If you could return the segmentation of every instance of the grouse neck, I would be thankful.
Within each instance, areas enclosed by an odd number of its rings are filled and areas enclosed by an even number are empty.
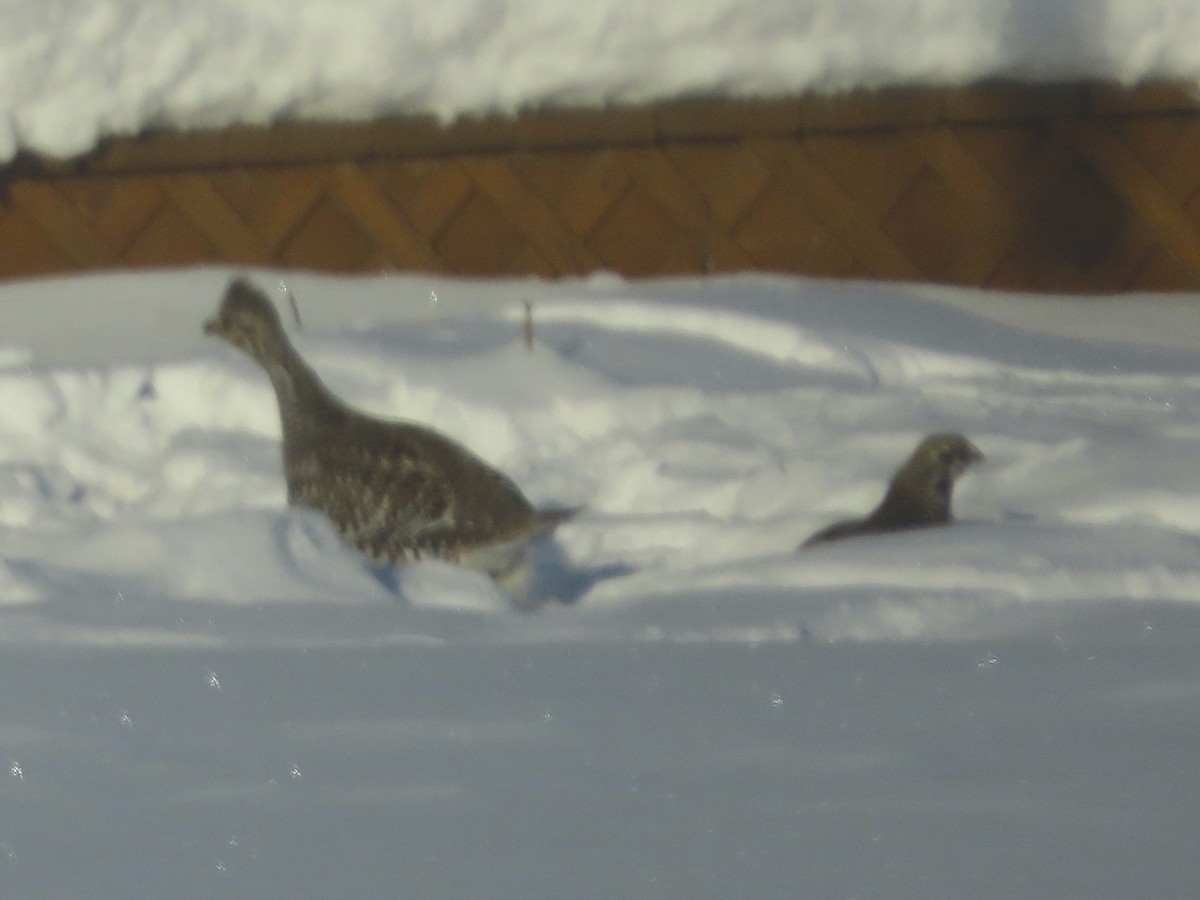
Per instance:
[[[285,445],[293,445],[315,435],[327,421],[340,413],[342,405],[331,393],[316,374],[301,358],[285,335],[281,335],[275,351],[261,360],[275,391],[280,414]]]
[[[934,484],[928,483],[912,472],[903,471],[896,476],[880,506],[871,517],[882,522],[903,522],[910,525],[946,523],[950,518],[950,487],[948,479],[940,479]]]

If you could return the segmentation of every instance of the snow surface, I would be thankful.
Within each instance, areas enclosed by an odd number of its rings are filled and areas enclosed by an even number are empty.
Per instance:
[[[551,0],[443,0],[437,3],[388,0],[208,0],[44,0],[35,4],[9,1],[0,10],[0,159],[10,159],[20,148],[60,158],[85,153],[103,136],[135,133],[146,128],[268,123],[283,119],[366,119],[382,115],[430,113],[448,119],[551,106],[594,106],[695,96],[773,96],[895,84],[946,85],[996,77],[1039,81],[1088,77],[1131,83],[1157,78],[1200,80],[1200,7],[1191,0],[685,0],[653,3],[595,0],[582,5]]]
[[[0,285],[0,622],[0,883],[5,897],[696,897],[1065,898],[1192,897],[1200,883],[1194,820],[1200,797],[1200,475],[1200,309],[1188,297],[1052,298],[760,277],[629,284],[605,276],[574,284],[251,273],[282,305],[290,292],[304,319],[296,344],[335,392],[364,409],[423,422],[454,436],[507,472],[539,503],[587,503],[586,512],[536,549],[537,590],[554,601],[519,613],[488,580],[443,564],[406,569],[391,587],[334,538],[319,516],[286,509],[273,394],[253,363],[200,331],[232,272],[203,269]],[[892,472],[925,432],[962,430],[989,456],[956,490],[959,526],[792,551],[815,528],[873,506]],[[533,304],[534,349],[523,344],[524,302]]]

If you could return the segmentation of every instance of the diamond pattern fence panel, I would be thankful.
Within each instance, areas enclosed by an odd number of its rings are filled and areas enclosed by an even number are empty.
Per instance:
[[[6,168],[0,207],[0,277],[13,278],[117,268],[221,263],[341,272],[411,271],[485,277],[525,275],[558,278],[609,270],[634,278],[748,271],[943,283],[1038,291],[1195,290],[1200,282],[1200,106],[1184,91],[1166,85],[1127,89],[1081,85],[1036,88],[995,86],[949,91],[894,91],[760,102],[692,102],[592,112],[549,112],[445,126],[422,120],[147,135],[111,141],[86,158],[67,162],[24,158]]]

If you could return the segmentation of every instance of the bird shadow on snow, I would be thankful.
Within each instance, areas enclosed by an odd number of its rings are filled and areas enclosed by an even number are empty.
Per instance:
[[[573,605],[601,582],[631,574],[635,568],[621,563],[596,566],[578,566],[569,560],[559,544],[552,539],[543,538],[532,543],[527,556],[528,578],[519,588],[509,591],[486,576],[448,563],[432,561],[409,566],[366,565],[370,574],[398,602],[416,606],[441,606],[483,610],[508,607],[523,612],[534,612],[550,604]]]
[[[560,545],[552,539],[542,539],[531,546],[529,558],[533,571],[529,609],[535,609],[555,601],[565,605],[572,605],[586,595],[599,583],[632,574],[635,570],[633,566],[623,563],[612,563],[596,566],[578,566],[570,561]]]

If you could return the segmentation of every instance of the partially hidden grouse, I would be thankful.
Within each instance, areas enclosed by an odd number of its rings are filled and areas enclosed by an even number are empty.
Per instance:
[[[960,434],[946,433],[927,436],[893,477],[886,494],[879,506],[865,518],[842,521],[820,530],[805,541],[800,549],[821,543],[857,536],[928,527],[946,524],[952,520],[951,504],[953,485],[968,467],[984,458],[978,448]]]
[[[442,559],[487,573],[508,589],[523,589],[525,547],[532,537],[573,516],[578,508],[536,510],[512,481],[455,441],[412,422],[383,420],[356,411],[332,394],[300,357],[284,331],[277,312],[264,294],[244,279],[231,282],[215,314],[203,327],[246,353],[267,372],[276,394],[282,425],[282,454],[290,504],[315,509],[330,518],[342,540],[378,563],[407,563],[428,558]]]

